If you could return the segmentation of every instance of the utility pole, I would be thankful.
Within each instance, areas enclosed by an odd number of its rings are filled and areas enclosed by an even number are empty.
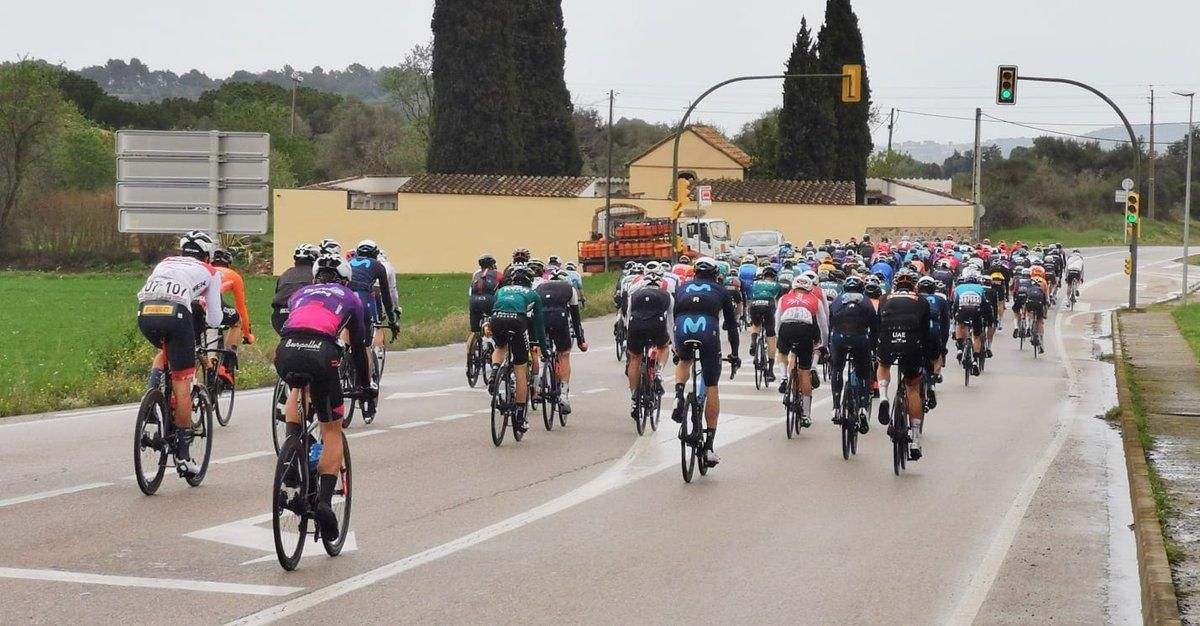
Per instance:
[[[295,131],[295,119],[296,95],[298,86],[303,80],[303,76],[297,71],[293,70],[290,77],[293,82],[291,105],[290,135],[294,135]]]
[[[890,109],[888,128],[887,156],[890,157],[892,153],[892,145],[895,111],[894,107]]]
[[[1150,120],[1149,143],[1148,182],[1147,206],[1149,219],[1155,219],[1155,124],[1154,120],[1155,98],[1154,89],[1151,84],[1150,93]]]
[[[981,241],[981,166],[982,162],[981,149],[981,119],[982,109],[977,107],[975,115],[975,125],[974,156],[972,185],[973,193],[973,210],[974,214],[973,225],[973,241]]]
[[[604,247],[604,271],[607,272],[610,268],[610,235],[612,231],[611,220],[611,202],[613,178],[612,170],[613,142],[612,130],[614,103],[614,92],[610,88],[609,95],[609,111],[607,127],[607,178],[605,188],[605,222],[603,235]]]
[[[1183,237],[1182,284],[1181,293],[1183,305],[1187,307],[1189,290],[1188,269],[1190,263],[1189,250],[1189,234],[1191,203],[1193,122],[1194,101],[1195,91],[1191,92],[1172,92],[1176,95],[1189,98],[1189,114],[1187,132],[1187,151],[1186,166]]]

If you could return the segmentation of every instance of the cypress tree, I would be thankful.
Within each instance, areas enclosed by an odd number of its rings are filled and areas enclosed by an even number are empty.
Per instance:
[[[840,73],[843,64],[861,64],[863,68],[862,75],[862,98],[860,102],[851,104],[836,102],[833,109],[838,147],[833,178],[852,181],[855,185],[857,203],[864,203],[867,165],[873,146],[869,125],[870,111],[870,91],[861,31],[850,0],[827,0],[825,20],[819,35],[819,54],[822,71],[828,73]]]
[[[833,90],[824,80],[804,79],[786,79],[784,83],[783,104],[778,123],[778,161],[775,174],[782,179],[811,179],[826,178],[835,170],[837,139],[833,113]],[[786,74],[809,74],[821,71],[816,47],[806,20],[802,18],[801,26],[786,66]]]
[[[518,118],[524,157],[521,172],[528,175],[578,176],[583,166],[572,117],[573,107],[564,77],[566,37],[560,0],[516,0],[515,56],[519,89]]]
[[[435,87],[427,168],[431,173],[508,174],[519,173],[523,160],[518,116],[519,97],[516,65],[513,53],[515,9],[515,0],[436,0],[431,24],[434,35],[432,69]]]

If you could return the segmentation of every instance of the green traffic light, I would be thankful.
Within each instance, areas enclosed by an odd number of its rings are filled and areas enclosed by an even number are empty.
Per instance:
[[[1136,214],[1130,213],[1128,214],[1127,215],[1127,221],[1132,224],[1137,222],[1138,217]]]
[[[1002,98],[1006,100],[1011,99],[1012,95],[1012,94],[1011,90],[1004,90],[1001,92]]]

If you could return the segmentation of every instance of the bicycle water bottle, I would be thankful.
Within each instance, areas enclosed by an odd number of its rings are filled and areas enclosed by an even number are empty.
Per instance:
[[[323,443],[319,441],[313,444],[310,448],[309,463],[311,473],[316,473],[319,459],[323,449]]]

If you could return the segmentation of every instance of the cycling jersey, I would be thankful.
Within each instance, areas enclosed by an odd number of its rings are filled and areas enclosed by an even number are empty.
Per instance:
[[[477,270],[473,273],[469,290],[469,296],[493,296],[499,287],[500,279],[498,273],[495,269],[489,268]]]
[[[374,319],[382,319],[384,313],[390,321],[394,321],[393,311],[395,307],[388,287],[388,276],[385,268],[378,260],[367,257],[356,256],[348,260],[353,274],[348,285],[360,298],[367,312]],[[383,313],[376,311],[376,299],[373,292],[378,284],[384,309]]]
[[[880,306],[879,362],[888,368],[899,362],[901,377],[911,384],[917,380],[934,343],[930,334],[930,309],[926,300],[911,292],[893,292],[884,298]]]
[[[1082,273],[1084,265],[1084,259],[1082,255],[1077,254],[1073,254],[1066,259],[1066,269],[1069,271],[1073,271]]]
[[[829,317],[830,332],[856,336],[868,335],[873,337],[877,333],[878,325],[878,315],[873,305],[863,294],[849,292],[838,295],[830,306]]]
[[[246,336],[251,334],[249,314],[247,308],[243,280],[239,273],[228,267],[222,267],[218,269],[221,277],[221,290],[222,294],[232,291],[234,295],[235,307],[237,311],[241,330]]]
[[[731,275],[724,278],[723,283],[728,293],[735,303],[739,303],[743,301],[742,286],[739,278]]]
[[[312,283],[312,266],[310,262],[306,264],[298,264],[284,271],[282,275],[277,279],[275,290],[271,305],[273,310],[271,318],[272,326],[277,333],[281,333],[288,314],[288,301],[295,292],[302,287]]]
[[[552,280],[544,282],[534,290],[541,299],[547,335],[551,340],[556,351],[561,352],[569,351],[571,344],[571,331],[581,342],[585,341],[580,323],[579,302],[576,290],[568,281]]]
[[[687,345],[688,340],[701,341],[700,356],[702,373],[705,386],[717,386],[721,372],[721,348],[718,330],[719,317],[724,316],[723,328],[727,331],[731,354],[737,354],[740,343],[735,310],[732,300],[722,286],[705,278],[696,278],[680,285],[676,291],[674,312],[675,324],[676,352],[683,360],[694,360],[696,356],[693,348]]]
[[[394,266],[384,254],[380,251],[379,262],[384,268],[387,278],[386,288],[391,297],[393,304],[399,306],[399,301],[396,272]]]
[[[207,325],[211,327],[219,326],[223,316],[221,308],[220,292],[221,284],[216,271],[212,266],[195,258],[180,256],[173,256],[165,259],[156,265],[137,296],[139,303],[156,302],[166,302],[176,304],[190,310],[193,304],[203,301]]]
[[[793,289],[781,297],[777,306],[776,320],[780,330],[787,324],[796,323],[815,325],[817,332],[816,341],[820,344],[827,344],[829,333],[829,308],[824,296],[815,290],[807,292],[799,289]]]
[[[641,353],[648,346],[662,347],[668,343],[673,310],[673,298],[669,292],[660,287],[645,284],[631,292],[629,302],[628,351],[635,354]]]
[[[544,321],[544,312],[540,298],[534,290],[528,287],[517,285],[507,285],[497,290],[493,308],[493,315],[503,314],[524,316],[533,320],[533,328],[535,337],[540,345],[545,345]]]
[[[743,292],[744,299],[749,299],[751,286],[753,285],[757,275],[757,266],[751,263],[746,263],[739,266],[738,271],[738,277],[741,283]]]
[[[820,289],[827,301],[832,302],[834,298],[841,294],[842,290],[841,284],[833,280],[825,280],[818,283]]]
[[[751,288],[750,301],[755,304],[762,303],[774,305],[775,300],[781,295],[781,288],[777,281],[766,279],[757,279]]]
[[[275,367],[281,378],[296,372],[310,377],[310,391],[318,408],[318,420],[326,422],[339,418],[343,412],[343,400],[337,364],[342,355],[335,342],[343,329],[349,330],[353,358],[359,385],[365,387],[368,383],[367,347],[369,340],[369,321],[359,297],[346,287],[332,282],[305,286],[296,291],[287,303],[290,313],[282,333],[282,339],[275,353]],[[328,414],[323,408],[327,406],[331,409]]]
[[[335,283],[322,283],[305,286],[297,290],[289,300],[288,306],[290,313],[283,329],[284,336],[290,333],[319,334],[335,340],[343,329],[348,329],[354,345],[362,344],[369,333],[368,326],[370,322],[360,299],[346,287]]]
[[[870,270],[872,274],[877,274],[882,275],[882,282],[887,285],[891,284],[894,274],[894,269],[891,264],[883,261],[878,261],[871,266]]]

